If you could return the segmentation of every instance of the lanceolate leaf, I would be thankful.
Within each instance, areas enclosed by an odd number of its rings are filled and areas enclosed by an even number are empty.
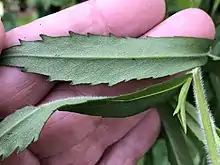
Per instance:
[[[192,77],[189,77],[188,79],[182,87],[178,98],[178,103],[176,108],[174,112],[174,116],[176,114],[178,114],[179,119],[183,127],[185,133],[187,133],[186,117],[186,112],[185,107],[187,95],[192,81]]]
[[[186,121],[189,128],[187,134],[180,133],[183,131],[179,131],[177,130],[181,128],[176,128],[172,130],[175,132],[171,134],[171,133],[169,127],[165,127],[165,131],[168,132],[166,136],[165,136],[167,140],[167,144],[169,147],[169,154],[170,160],[173,160],[171,164],[178,164],[176,163],[175,162],[175,154],[172,148],[172,143],[175,143],[175,139],[177,141],[179,138],[179,140],[181,139],[174,135],[179,133],[176,133],[178,132],[181,134],[178,136],[182,136],[185,140],[183,143],[186,143],[187,145],[184,150],[183,153],[187,152],[188,154],[189,152],[194,163],[194,165],[198,165],[198,163],[201,163],[201,158],[203,158],[205,154],[204,148],[204,144],[202,132],[198,121],[197,120],[198,116],[197,113],[197,109],[187,102],[186,103],[186,115],[187,119]],[[172,127],[181,126],[179,122],[178,125],[173,123],[178,118],[166,121],[165,119],[168,118],[163,116],[162,117],[164,121],[162,122],[170,122],[170,126],[173,125]],[[162,106],[162,110],[160,110],[167,114],[166,115],[170,115],[171,112],[167,111],[170,109],[163,109],[163,107]],[[172,108],[175,109],[176,105],[178,104],[172,101],[171,100]],[[169,142],[168,133],[170,133],[171,135],[170,139],[175,138]],[[185,159],[189,159],[189,155],[187,154],[186,155]],[[180,149],[182,144],[180,144],[177,142]],[[179,157],[184,157],[184,154],[182,155],[179,154]],[[162,112],[161,113],[161,115],[165,115]]]
[[[10,48],[4,51],[1,57],[0,64],[4,66],[13,66],[22,67],[24,71],[47,75],[51,81],[58,80],[70,81],[74,84],[93,84],[108,83],[109,85],[113,85],[119,82],[132,80],[133,79],[156,78],[174,74],[204,65],[207,61],[207,55],[209,48],[213,41],[208,39],[188,38],[179,38],[175,37],[171,38],[118,38],[114,36],[82,35],[70,33],[70,36],[62,37],[50,37],[41,35],[43,41],[27,42],[21,41],[21,45]]]
[[[73,110],[71,106],[64,106],[60,109],[67,111],[76,112],[81,114],[85,114],[89,115],[107,117],[128,117],[142,112],[146,110],[146,108],[155,107],[156,107],[158,103],[167,101],[178,93],[180,88],[191,74],[190,74],[172,80],[165,83],[160,84],[152,86],[143,90],[133,93],[116,97],[100,100],[94,101],[96,100],[90,101],[89,101],[83,104],[75,105]]]
[[[160,139],[157,140],[151,150],[152,150],[153,164],[148,164],[151,165],[171,165],[168,159],[168,153],[166,145],[165,139],[160,138]]]
[[[137,92],[124,95],[116,97],[87,97],[69,98],[55,101],[35,107],[31,106],[28,106],[16,111],[16,112],[4,119],[0,124],[0,156],[7,157],[17,148],[19,152],[23,150],[33,141],[37,141],[41,130],[45,123],[53,112],[57,109],[62,110],[67,110],[73,112],[97,116],[110,117],[125,117],[140,113],[152,107],[156,107],[160,103],[164,102],[173,97],[179,89],[185,82],[190,75],[185,75],[163,83],[152,86]]]
[[[193,105],[188,102],[186,102],[187,119],[187,125],[191,131],[192,131],[199,141],[203,143],[205,146],[205,139],[204,141],[203,131],[201,127],[200,128],[200,123],[198,114],[198,110]]]
[[[168,155],[167,150],[165,139],[161,137],[158,137],[158,138],[154,144],[148,152],[140,159],[136,165],[171,165],[168,159]]]
[[[187,117],[186,123],[188,127],[191,131],[197,138],[200,141],[205,145],[205,143],[202,132],[202,128],[200,127],[198,114],[197,110],[193,105],[186,101],[185,103],[186,113],[186,119]],[[173,99],[175,100],[171,100],[170,103],[172,106],[172,108],[176,108],[177,104],[179,104],[177,100],[178,99]]]

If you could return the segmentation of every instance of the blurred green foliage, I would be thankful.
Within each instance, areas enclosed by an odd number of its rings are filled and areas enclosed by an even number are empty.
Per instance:
[[[26,24],[36,19],[59,11],[63,9],[76,4],[80,2],[80,0],[2,0],[0,4],[0,10],[4,10],[0,12],[6,31],[7,31],[15,27]]]

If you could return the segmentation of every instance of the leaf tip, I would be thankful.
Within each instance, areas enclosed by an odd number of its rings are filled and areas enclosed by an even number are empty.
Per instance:
[[[176,109],[173,114],[174,117],[176,115],[180,112],[178,111],[180,110]]]

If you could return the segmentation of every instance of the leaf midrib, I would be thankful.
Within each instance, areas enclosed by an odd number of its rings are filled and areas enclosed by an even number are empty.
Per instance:
[[[165,56],[162,55],[158,56],[128,56],[109,56],[108,57],[102,56],[95,57],[81,56],[72,56],[74,57],[68,56],[55,56],[57,55],[49,56],[42,56],[36,55],[32,56],[28,55],[25,54],[25,55],[6,55],[2,54],[4,55],[0,58],[18,58],[44,58],[61,59],[99,59],[97,60],[105,59],[103,60],[112,59],[126,59],[130,60],[135,59],[155,59],[176,58],[201,58],[208,57],[208,53],[193,53],[193,56],[189,54],[182,56],[171,56],[173,55]]]

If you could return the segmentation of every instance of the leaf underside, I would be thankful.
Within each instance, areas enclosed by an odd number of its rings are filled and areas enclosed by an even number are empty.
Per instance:
[[[41,74],[48,76],[50,81],[60,80],[65,81],[69,81],[73,84],[95,84],[106,83],[111,86],[120,82],[136,79],[157,78],[175,74],[184,71],[200,66],[203,66],[207,61],[207,53],[213,40],[181,37],[163,38],[118,38],[114,36],[84,35],[70,33],[70,36],[58,37],[52,37],[41,35],[42,39],[41,41],[21,41],[21,45],[12,47],[4,51],[1,57],[0,62],[0,66],[14,66],[23,68],[23,71]]]
[[[151,86],[140,91],[128,94],[115,97],[86,97],[70,98],[58,100],[41,105],[36,107],[32,106],[28,106],[21,109],[10,115],[6,118],[0,123],[0,156],[7,158],[15,149],[19,152],[23,151],[32,141],[37,141],[40,133],[45,123],[55,110],[62,110],[84,114],[96,116],[111,117],[126,117],[134,115],[145,111],[149,108],[153,108],[160,103],[165,102],[169,99],[173,97],[179,90],[179,89],[191,75],[189,74],[155,85]]]

